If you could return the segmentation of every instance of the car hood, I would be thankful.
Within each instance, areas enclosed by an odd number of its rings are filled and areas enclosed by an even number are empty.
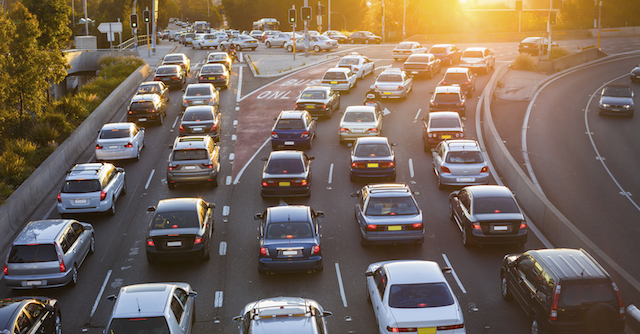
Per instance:
[[[413,215],[394,215],[374,216],[366,215],[364,216],[368,224],[369,223],[378,225],[403,224],[407,224],[422,223],[423,221],[421,213]]]
[[[602,96],[600,102],[604,104],[629,104],[633,105],[633,99],[629,97],[620,97],[606,96]]]
[[[395,326],[400,327],[416,327],[420,328],[453,325],[464,323],[462,312],[456,303],[448,306],[425,308],[389,308],[392,315],[396,323]]]

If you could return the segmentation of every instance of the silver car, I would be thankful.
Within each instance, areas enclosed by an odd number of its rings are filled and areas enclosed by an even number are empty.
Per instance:
[[[182,110],[183,110],[190,106],[201,106],[205,105],[217,107],[219,104],[219,93],[217,89],[210,83],[200,83],[196,84],[189,84],[184,91],[182,99]]]
[[[293,41],[293,33],[289,32],[285,32],[287,33],[280,33],[274,36],[268,38],[265,42],[265,47],[269,48],[273,46],[277,46],[284,47],[285,43],[292,41]],[[298,38],[300,37],[297,33],[296,36]]]
[[[259,41],[251,36],[245,35],[238,35],[228,41],[224,41],[220,43],[219,48],[224,51],[228,48],[231,43],[235,44],[237,51],[241,51],[244,49],[248,49],[255,50],[259,45]]]
[[[15,239],[7,256],[3,278],[7,287],[14,289],[25,289],[59,287],[69,284],[76,285],[78,276],[78,270],[88,254],[93,254],[95,250],[95,239],[93,227],[89,224],[67,219],[50,219],[30,222]]]
[[[464,139],[446,139],[440,142],[432,153],[432,160],[433,168],[437,178],[439,188],[441,189],[448,185],[455,186],[478,185],[485,185],[489,183],[490,179],[490,175],[487,164],[483,157],[482,151],[477,141]]]
[[[338,134],[340,143],[343,144],[349,141],[354,141],[360,137],[365,137],[380,136],[382,131],[382,119],[383,115],[372,106],[349,106],[345,110],[341,120]]]
[[[122,287],[117,297],[113,295],[108,296],[107,300],[115,302],[111,316],[107,325],[105,333],[151,333],[174,334],[187,334],[192,332],[196,316],[195,301],[197,294],[188,283],[177,282],[173,283],[151,283],[131,285]]]
[[[239,334],[293,333],[300,334],[328,334],[325,318],[331,317],[332,313],[328,311],[324,311],[321,305],[314,300],[298,297],[275,297],[252,302],[247,304],[242,310],[240,315],[233,318],[234,322],[239,323]]]
[[[218,185],[217,179],[220,169],[220,148],[209,135],[202,136],[177,137],[174,142],[171,153],[168,158],[168,165],[166,177],[168,186],[171,189],[175,188],[178,183],[207,183],[214,187]]]
[[[315,52],[320,52],[324,50],[329,51],[338,48],[338,42],[325,36],[309,36],[309,50],[313,50]],[[305,45],[304,38],[299,38],[301,39],[296,40],[295,47],[296,51],[304,51]],[[284,47],[287,51],[292,52],[293,50],[293,41],[288,41],[290,42],[285,43]]]
[[[109,123],[104,125],[100,131],[96,141],[95,150],[96,161],[124,159],[140,159],[140,153],[145,143],[145,127],[139,127],[133,122],[125,123]]]
[[[378,91],[381,98],[406,98],[408,94],[412,89],[413,83],[413,77],[409,75],[405,72],[398,68],[386,68],[376,79],[374,85],[376,90]]]
[[[63,187],[57,197],[57,211],[61,216],[69,214],[88,213],[107,213],[110,215],[114,215],[116,211],[116,201],[122,195],[126,194],[126,175],[124,169],[113,165],[109,163],[85,163],[75,165],[67,173]]]

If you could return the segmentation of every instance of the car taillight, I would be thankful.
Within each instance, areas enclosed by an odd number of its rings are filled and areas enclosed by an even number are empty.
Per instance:
[[[191,101],[185,99],[184,101],[183,99],[183,104],[187,104]]]
[[[100,144],[96,144],[95,149],[101,149],[104,147],[100,145],[98,145]]]
[[[325,105],[324,103],[321,107],[322,109],[326,109],[327,107],[326,103]]]
[[[460,132],[459,132],[455,134],[455,137],[460,138],[464,137],[464,133]]]
[[[101,191],[100,196],[100,200],[102,201],[106,199],[106,197],[107,193],[105,191]]]
[[[417,328],[400,328],[387,326],[387,331],[396,333],[399,332],[417,332]]]
[[[308,185],[308,181],[305,179],[304,179],[300,181],[300,183],[303,187],[304,186]]]
[[[172,171],[173,170],[179,167],[179,165],[169,165],[168,168],[168,170]]]
[[[393,168],[395,166],[394,162],[388,162],[387,167],[389,168]]]
[[[623,302],[618,288],[616,284],[612,281],[611,283],[614,290],[616,294],[617,299],[619,304],[619,316],[620,318],[624,318],[625,314],[625,310]]]
[[[353,72],[357,72],[359,70],[356,66],[356,68],[353,68]],[[375,88],[377,88],[376,86]]]
[[[154,241],[150,238],[151,239],[147,239],[146,243],[148,247],[149,246],[154,247],[155,245]]]
[[[437,134],[435,133],[428,133],[427,136],[429,138],[436,138],[437,136]]]
[[[559,300],[559,296],[561,291],[561,284],[557,284],[554,295],[549,317],[549,320],[557,320],[557,312]]]
[[[446,85],[447,84],[445,80],[443,80],[438,84],[441,85]]]
[[[439,331],[444,330],[448,330],[459,329],[464,328],[464,324],[455,324],[457,325],[439,326],[435,328]]]
[[[366,229],[369,230],[371,230],[372,231],[377,229],[377,225],[369,224],[367,226],[366,224]]]
[[[313,246],[311,250],[311,254],[316,254],[320,253],[320,245],[316,245],[314,246]]]
[[[481,226],[479,222],[472,222],[471,225],[472,229],[479,230],[481,230]]]
[[[435,106],[435,102],[431,101],[433,102],[430,102],[431,107],[432,106]]]
[[[273,138],[278,138],[278,134],[274,131],[272,131],[271,136]]]
[[[441,172],[446,173],[450,173],[450,172],[449,168],[445,166],[441,166]]]
[[[185,130],[183,126],[181,124],[179,127],[179,132],[183,133],[184,131],[185,133]]]
[[[126,148],[132,148],[133,146],[131,142],[128,143],[123,146]]]
[[[202,164],[202,166],[209,169],[213,169],[213,164]]]
[[[352,162],[351,165],[352,168],[358,168],[358,163],[356,162]]]
[[[8,268],[6,263],[4,266],[4,271],[3,271],[5,276],[9,275],[8,274]]]
[[[488,172],[488,168],[489,167],[485,166],[481,169],[481,172]]]
[[[60,192],[57,196],[57,200],[60,204],[61,202],[61,196]]]
[[[403,86],[399,86],[398,85],[397,90],[403,90]]]
[[[371,128],[367,130],[367,132],[372,133],[378,133],[378,129],[376,128]]]
[[[461,101],[460,106],[464,106],[464,102],[462,102]]]
[[[527,227],[527,223],[523,221],[522,223],[521,221],[520,228],[521,229],[526,229]]]
[[[194,242],[194,244],[199,244],[203,242],[203,238],[200,236],[196,236]]]
[[[421,229],[423,225],[422,223],[415,223],[411,226],[415,229]]]
[[[263,187],[267,187],[268,186],[268,182],[266,181],[262,181],[262,185]]]
[[[402,68],[403,72],[405,70],[405,66],[403,63]]]
[[[268,248],[266,247],[260,247],[260,254],[264,256],[270,256],[270,253]]]
[[[465,84],[465,85],[469,85],[472,83],[470,81],[466,81]]]
[[[217,129],[217,124],[213,124],[211,128],[210,127],[210,131],[216,131]]]
[[[339,132],[340,131],[341,133],[345,133],[350,131],[346,128],[340,128]]]
[[[159,77],[154,77],[154,79],[152,80],[157,81],[161,81],[161,78]]]
[[[297,108],[301,108],[299,104],[297,102],[295,105],[296,110]]]
[[[205,78],[201,76],[200,78],[199,76],[199,80],[204,80]]]
[[[171,79],[173,80],[177,80],[180,78],[177,76],[172,76]]]
[[[56,242],[55,246],[56,245],[57,254],[59,262],[59,268],[61,273],[62,273],[66,272],[66,268],[63,257],[62,258],[62,253],[60,249],[60,247]]]
[[[130,114],[132,114],[134,113],[130,110],[129,109],[128,114],[132,115]]]
[[[309,137],[309,133],[308,131],[304,131],[303,133],[302,131],[301,138],[307,138]]]

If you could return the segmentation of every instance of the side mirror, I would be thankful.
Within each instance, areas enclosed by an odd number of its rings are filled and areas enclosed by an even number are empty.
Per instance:
[[[147,129],[145,127],[141,127],[139,128],[141,131],[145,131]]]
[[[192,291],[188,293],[189,297],[193,298],[197,297],[198,294],[196,293],[198,292]]]
[[[313,160],[316,158],[313,156],[311,156],[306,158],[309,160]]]
[[[434,91],[430,91],[429,94],[434,94]]]
[[[168,145],[168,148],[171,149],[173,148],[173,145]]]
[[[151,212],[156,211],[156,207],[155,206],[151,206],[149,207],[148,207],[147,211]]]
[[[207,207],[211,209],[217,208],[216,207],[215,203],[207,203]]]
[[[114,301],[118,298],[114,295],[110,295],[106,297],[106,300],[109,301]]]
[[[366,271],[365,273],[365,277],[366,276],[368,277],[373,276],[373,272],[371,271]]]
[[[93,230],[92,226],[83,226],[83,230],[86,231],[88,231]]]
[[[444,274],[448,274],[452,272],[452,269],[449,267],[444,267],[443,266],[442,271]]]
[[[324,213],[321,211],[317,211],[316,213],[316,217],[321,218],[323,218],[324,217]]]
[[[236,323],[243,322],[243,317],[241,316],[236,316],[232,318],[233,322]]]
[[[352,197],[357,197],[360,193],[360,191],[356,191],[358,192],[352,193],[349,195]]]
[[[332,316],[332,312],[326,311],[323,312],[323,317],[330,317]]]
[[[399,145],[397,144],[399,143],[393,143],[390,145],[395,146]]]
[[[347,147],[351,148],[353,145],[353,143],[349,142],[348,144],[347,142]]]
[[[262,218],[262,214],[260,213],[256,213],[254,216],[254,220],[261,220]]]

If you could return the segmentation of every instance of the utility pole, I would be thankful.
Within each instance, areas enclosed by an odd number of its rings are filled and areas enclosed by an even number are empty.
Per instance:
[[[597,44],[597,48],[600,49],[600,38],[602,25],[601,23],[602,5],[602,1],[599,1],[598,10],[598,29]]]
[[[406,38],[405,22],[406,20],[406,0],[403,0],[403,22],[402,37],[403,42]]]
[[[384,0],[382,0],[381,5],[382,3],[382,38],[383,44],[385,41],[385,4]]]
[[[87,8],[87,4],[86,0],[84,0],[84,5],[85,23],[85,36],[87,36],[89,35],[88,30],[88,21]]]
[[[331,0],[328,0],[328,8],[327,12],[328,16],[328,25],[327,30],[331,30]],[[346,26],[345,29],[346,31]]]
[[[304,33],[305,53],[305,57],[309,57],[309,37],[308,32],[309,20],[305,19],[304,20]],[[308,4],[308,0],[304,0],[304,6],[306,7],[310,6]]]
[[[548,59],[550,62],[551,52],[551,11],[553,11],[553,0],[550,0],[549,14],[548,17],[547,23],[548,43],[547,49],[548,53]]]
[[[134,45],[134,51],[138,51],[138,37],[137,32],[138,28],[137,27],[133,29]],[[136,15],[136,20],[137,18],[136,9],[137,1],[138,0],[134,0],[132,10],[132,15]]]
[[[158,7],[158,0],[152,0],[151,22],[152,28],[152,51],[155,55],[156,47],[157,29],[156,24],[157,24],[156,20]]]

